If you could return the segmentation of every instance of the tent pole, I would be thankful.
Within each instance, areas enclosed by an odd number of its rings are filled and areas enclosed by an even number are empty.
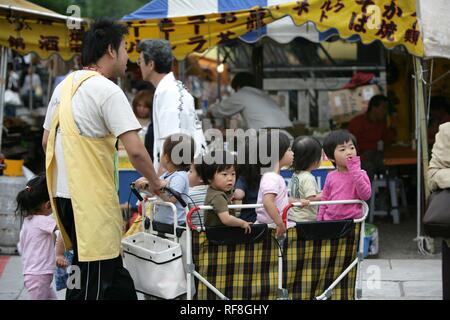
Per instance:
[[[216,67],[217,81],[217,96],[219,101],[223,101],[222,100],[221,83],[222,79],[220,71],[219,73],[217,68]],[[216,63],[218,67],[221,63],[220,52],[220,46],[217,46],[217,52]]]
[[[423,79],[424,75],[423,66],[421,59],[417,57],[413,57],[414,61],[415,79],[415,95],[416,117],[416,130],[417,152],[417,236],[416,241],[418,242],[419,252],[423,254],[429,254],[430,245],[429,240],[421,235],[422,205],[422,182],[424,185],[424,190],[425,202],[428,198],[429,193],[427,172],[428,170],[428,157],[427,134],[426,130],[427,126],[425,108],[425,97],[426,93],[424,89],[424,84]],[[423,172],[423,180],[422,177],[422,170]]]
[[[0,79],[3,81],[0,81],[0,152],[2,149],[2,142],[3,124],[4,112],[5,98],[7,70],[7,59],[8,55],[7,48],[2,46],[0,46],[1,57],[0,60]]]

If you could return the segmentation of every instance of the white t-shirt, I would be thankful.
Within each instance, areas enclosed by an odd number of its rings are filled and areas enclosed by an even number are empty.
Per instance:
[[[211,106],[211,111],[213,116],[219,118],[228,118],[240,112],[244,121],[243,129],[255,129],[257,130],[263,128],[281,128],[290,127],[293,125],[288,117],[268,94],[259,89],[251,87],[244,87],[228,98],[215,105]]]
[[[192,136],[196,144],[196,149],[195,156],[201,154],[206,148],[206,143],[202,129],[202,125],[197,116],[194,105],[194,100],[192,96],[180,81],[176,80],[172,72],[170,72],[162,78],[155,91],[153,103],[154,146],[154,162],[155,170],[159,169],[159,160],[165,138],[176,133],[182,133]]]
[[[127,98],[121,88],[108,79],[102,76],[95,76],[86,80],[78,89],[72,99],[72,107],[74,119],[80,133],[83,136],[99,138],[112,134],[117,137],[126,132],[134,130],[139,130],[142,128],[135,116]],[[69,191],[61,138],[58,129],[55,144],[56,172],[52,187],[54,193],[58,197],[67,198],[71,198]],[[55,89],[49,104],[43,128],[50,131],[53,117],[55,110],[59,105],[61,97],[61,91],[64,80]],[[74,82],[76,82],[86,71],[75,71]]]

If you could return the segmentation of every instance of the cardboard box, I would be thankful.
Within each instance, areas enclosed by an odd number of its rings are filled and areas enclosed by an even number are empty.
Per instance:
[[[338,123],[348,122],[354,117],[367,111],[369,100],[375,95],[380,94],[380,88],[376,85],[367,85],[365,86],[361,86],[351,90],[347,89],[343,89],[341,90],[328,92],[330,111],[330,115],[333,120]]]

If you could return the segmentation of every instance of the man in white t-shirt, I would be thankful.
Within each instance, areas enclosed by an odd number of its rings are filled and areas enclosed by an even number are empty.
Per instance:
[[[66,299],[136,299],[133,283],[129,274],[123,267],[119,250],[120,246],[121,230],[115,226],[105,226],[109,223],[115,224],[120,211],[113,174],[114,168],[114,150],[103,145],[110,146],[113,136],[122,142],[134,167],[149,181],[150,189],[157,193],[161,187],[161,182],[157,177],[151,160],[138,134],[141,128],[123,91],[109,79],[125,75],[128,56],[124,37],[128,32],[126,27],[110,20],[100,20],[93,24],[83,40],[83,61],[84,69],[73,73],[73,85],[89,73],[99,72],[83,82],[72,96],[70,107],[73,118],[81,146],[68,146],[67,136],[73,135],[68,130],[67,121],[62,122],[63,116],[67,119],[67,113],[60,104],[62,97],[67,95],[67,81],[72,81],[72,76],[68,77],[56,87],[49,104],[44,125],[43,146],[52,162],[47,159],[47,170],[54,169],[46,173],[54,178],[49,182],[52,197],[55,201],[57,214],[74,250],[74,263],[81,271],[80,288],[67,288]],[[90,191],[80,201],[81,193],[74,182],[77,178],[69,180],[70,176],[74,177],[74,168],[68,164],[67,152],[82,166],[83,162],[92,161],[91,165],[98,168],[108,165],[112,169],[99,180],[91,181],[82,187]],[[102,207],[82,209],[77,204],[82,204],[91,195],[104,195],[101,190],[106,188],[113,191],[96,200],[105,207],[114,201],[114,212],[104,214],[99,212]],[[59,126],[52,121],[57,110],[59,115]],[[94,225],[105,218],[103,226],[96,229]],[[118,241],[105,249],[104,243]],[[92,219],[92,226],[84,221],[79,219]],[[49,140],[54,135],[55,141]],[[79,150],[80,155],[72,150]],[[65,134],[60,133],[65,130]]]
[[[206,142],[203,134],[201,121],[198,118],[195,110],[194,101],[192,96],[181,82],[175,79],[172,71],[171,73],[173,59],[172,50],[169,42],[165,40],[144,40],[139,43],[138,50],[140,53],[138,63],[141,69],[143,79],[152,83],[156,89],[154,95],[153,108],[154,150],[154,159],[155,169],[158,170],[164,139],[172,134],[179,133],[183,133],[189,135],[194,139],[196,146],[195,156],[203,153],[206,149]]]

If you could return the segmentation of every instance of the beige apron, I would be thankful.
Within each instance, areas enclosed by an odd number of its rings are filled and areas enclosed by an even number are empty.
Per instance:
[[[65,163],[67,171],[69,191],[70,191],[75,223],[79,261],[93,261],[111,259],[117,257],[120,252],[123,219],[121,213],[115,182],[115,170],[114,163],[116,138],[112,135],[100,138],[85,137],[80,134],[73,117],[72,108],[72,98],[79,86],[86,80],[94,76],[99,76],[98,72],[90,71],[74,84],[73,73],[68,76],[64,81],[61,93],[61,102],[54,115],[49,135],[46,153],[46,171],[48,188],[52,205],[66,248],[71,248],[72,244],[63,226],[55,203],[52,185],[56,167],[56,163],[54,151],[57,127],[60,126]]]

